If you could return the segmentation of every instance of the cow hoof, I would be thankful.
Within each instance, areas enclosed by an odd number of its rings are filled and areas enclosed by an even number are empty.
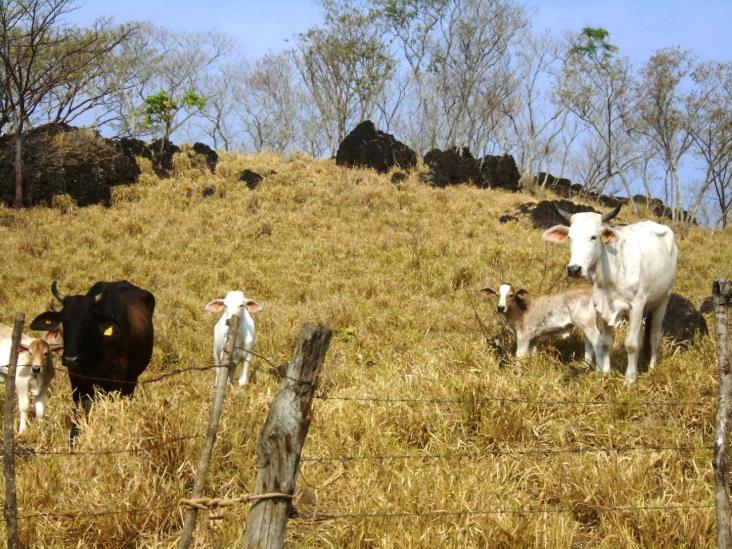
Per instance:
[[[635,382],[637,378],[637,376],[626,376],[624,383],[625,387],[629,387],[633,385]]]

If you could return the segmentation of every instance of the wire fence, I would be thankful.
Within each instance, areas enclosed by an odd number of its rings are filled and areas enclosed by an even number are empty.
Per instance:
[[[348,454],[331,456],[301,456],[301,463],[320,464],[370,462],[410,461],[418,462],[467,461],[479,462],[498,457],[517,457],[598,454],[618,454],[671,452],[681,457],[695,458],[714,449],[711,444],[650,444],[626,446],[621,445],[509,448],[488,448],[475,451],[431,453]],[[482,509],[438,509],[415,511],[385,510],[332,513],[319,511],[310,516],[299,516],[294,519],[301,523],[349,520],[381,520],[508,515],[525,516],[553,514],[604,513],[679,512],[693,510],[711,510],[715,505],[696,502],[687,504],[644,504],[621,506],[612,506],[584,503],[572,505]],[[446,406],[492,403],[515,405],[570,407],[577,406],[623,406],[665,410],[675,407],[681,408],[707,406],[715,402],[714,397],[684,400],[574,399],[550,399],[505,395],[489,395],[470,397],[443,398],[399,397],[372,395],[336,395],[318,394],[313,397],[321,401],[334,401],[390,405],[411,404]],[[15,455],[61,458],[130,454],[163,449],[202,439],[202,435],[193,434],[160,440],[149,440],[145,443],[133,442],[129,446],[86,451],[16,448]],[[159,512],[174,513],[192,504],[183,499],[175,502],[136,508],[92,510],[80,509],[31,513],[18,515],[19,520],[97,518],[106,516],[141,515]],[[78,378],[101,382],[153,384],[190,372],[204,372],[222,367],[212,364],[185,367],[139,378],[136,382],[70,373]],[[278,362],[256,352],[237,347],[241,351],[260,359],[268,365],[266,372],[294,383],[304,383],[300,380],[287,377]],[[251,501],[251,496],[240,496],[232,498],[211,498],[200,506],[212,512],[214,508],[245,504]],[[212,514],[209,518],[222,518]]]

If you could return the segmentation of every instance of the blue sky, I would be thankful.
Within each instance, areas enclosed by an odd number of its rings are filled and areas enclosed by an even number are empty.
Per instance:
[[[703,60],[730,60],[732,56],[732,0],[640,0],[632,2],[614,0],[553,0],[544,2],[530,1],[524,3],[531,14],[530,18],[535,29],[550,29],[556,33],[579,30],[585,26],[603,26],[610,31],[613,42],[636,64],[642,63],[654,51],[663,47],[676,46],[692,50]],[[162,0],[79,0],[80,8],[69,17],[74,22],[85,24],[102,15],[114,15],[115,21],[146,20],[172,29],[193,31],[217,29],[235,37],[247,57],[254,59],[270,51],[278,51],[287,45],[286,40],[318,23],[320,16],[318,5],[310,0],[223,0],[208,2],[189,0],[166,1]]]

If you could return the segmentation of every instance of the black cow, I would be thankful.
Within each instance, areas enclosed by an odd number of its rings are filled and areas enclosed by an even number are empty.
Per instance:
[[[38,315],[31,324],[32,329],[42,331],[54,331],[61,325],[64,343],[62,362],[68,369],[74,402],[88,412],[96,391],[117,391],[126,396],[131,396],[134,392],[138,377],[147,367],[151,359],[153,344],[153,325],[152,320],[155,304],[154,295],[124,280],[115,282],[96,282],[85,295],[65,296],[58,290],[56,280],[51,285],[52,294],[64,305],[60,311],[50,310]]]

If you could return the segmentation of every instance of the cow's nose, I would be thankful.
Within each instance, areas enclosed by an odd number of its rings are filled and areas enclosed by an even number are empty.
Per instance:
[[[40,373],[42,367],[34,365],[30,368],[32,369],[32,373],[36,374]]]
[[[568,276],[573,277],[579,277],[581,273],[581,266],[577,265],[568,265],[566,269],[567,271]]]
[[[64,356],[62,360],[63,364],[69,366],[73,366],[77,364],[78,362],[78,357],[74,356]]]
[[[504,311],[505,313],[505,306],[501,305],[498,305],[496,308],[497,312],[503,313]]]

